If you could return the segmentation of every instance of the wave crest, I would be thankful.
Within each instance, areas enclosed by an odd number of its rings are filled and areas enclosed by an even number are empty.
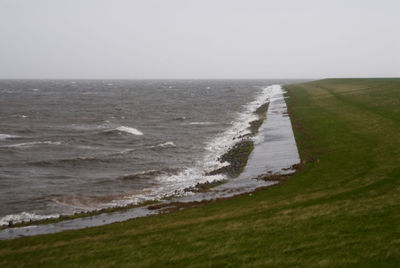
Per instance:
[[[34,213],[22,212],[18,214],[13,214],[7,215],[1,218],[0,219],[0,226],[4,226],[9,224],[10,222],[14,224],[17,223],[39,220],[54,218],[58,218],[60,216],[59,214],[43,215],[39,215]]]
[[[9,139],[18,138],[21,136],[6,134],[0,134],[0,140],[4,140]]]
[[[37,142],[30,142],[14,144],[3,146],[1,147],[14,148],[18,148],[22,147],[24,148],[28,148],[32,147],[36,145],[61,145],[61,142],[59,141],[39,141]]]
[[[177,146],[173,143],[175,142],[169,141],[168,142],[162,143],[155,145],[149,147],[152,148],[162,148],[171,147],[175,147]]]
[[[135,135],[142,135],[144,134],[140,131],[136,129],[131,127],[121,126],[115,129],[115,130],[128,133]]]
[[[217,123],[213,122],[208,122],[208,121],[206,122],[190,122],[189,125],[214,125]]]

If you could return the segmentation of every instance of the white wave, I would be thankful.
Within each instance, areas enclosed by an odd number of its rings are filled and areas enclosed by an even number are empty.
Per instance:
[[[97,150],[101,148],[97,146],[79,145],[77,145],[79,146],[76,146],[76,148],[88,150]]]
[[[137,129],[130,127],[124,126],[120,126],[110,123],[107,119],[103,124],[97,125],[77,124],[73,124],[68,127],[79,131],[84,131],[99,130],[106,133],[111,132],[118,131],[127,133],[135,135],[143,135],[143,132],[142,132]]]
[[[162,147],[160,148],[171,147],[176,147],[176,145],[171,141],[167,141],[169,142],[162,143],[152,146],[149,147],[152,148],[157,148]]]
[[[121,155],[129,153],[134,151],[137,149],[125,149],[120,151],[116,152],[118,153],[111,154],[114,155]]]
[[[33,221],[38,220],[54,218],[58,218],[60,216],[59,214],[43,215],[39,215],[34,213],[22,212],[23,213],[7,215],[1,218],[0,219],[0,226],[8,225],[11,221],[13,224],[23,222],[28,222],[31,220]]]
[[[46,145],[61,145],[61,142],[59,141],[54,142],[52,141],[41,141],[37,142],[33,142],[21,143],[15,144],[4,146],[1,147],[5,147],[12,148],[25,147],[31,147],[37,145],[45,144]]]
[[[213,125],[217,123],[214,122],[190,122],[189,125]]]
[[[14,138],[18,138],[21,136],[14,135],[4,134],[0,134],[0,140],[10,139]]]
[[[135,135],[142,135],[144,134],[140,131],[136,129],[131,127],[121,126],[115,129],[122,132],[124,132],[129,133]]]
[[[9,117],[23,118],[25,118],[29,117],[23,114],[15,114],[17,115],[13,115]]]
[[[162,143],[157,145],[157,146],[162,147],[175,147],[176,145],[171,141],[167,141],[169,142]]]
[[[15,92],[11,90],[9,90],[4,89],[0,91],[2,93],[11,94]]]
[[[103,124],[98,125],[82,124],[73,124],[69,126],[67,127],[72,129],[80,131],[93,130],[98,130],[109,129],[110,127],[109,121],[108,123],[107,121]]]

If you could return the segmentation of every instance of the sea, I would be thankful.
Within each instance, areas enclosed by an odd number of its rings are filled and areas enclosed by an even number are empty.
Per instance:
[[[226,152],[248,133],[249,122],[258,119],[254,111],[267,100],[266,88],[270,85],[292,83],[292,80],[0,80],[0,225],[6,225],[11,221],[17,222],[48,218],[111,207],[134,205],[147,201],[189,194],[188,189],[199,183],[230,179],[222,174],[207,177],[206,173],[228,164],[219,162],[219,157]]]

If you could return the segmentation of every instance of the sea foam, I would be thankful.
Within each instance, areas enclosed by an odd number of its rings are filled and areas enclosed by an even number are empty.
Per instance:
[[[162,143],[155,145],[149,147],[152,148],[162,148],[171,147],[175,147],[177,146],[173,143],[175,142],[169,141],[168,142]]]
[[[190,122],[189,125],[213,125],[217,123],[211,122]]]
[[[129,133],[135,135],[142,135],[144,134],[140,131],[136,129],[131,127],[121,126],[115,129],[122,132],[124,132]]]
[[[0,134],[0,140],[10,139],[14,138],[18,138],[21,136],[14,135],[4,134]]]
[[[3,146],[1,147],[13,148],[17,148],[21,147],[28,148],[32,147],[36,145],[61,145],[61,142],[59,141],[39,141],[37,142],[32,142],[22,143],[14,144]]]
[[[0,226],[4,226],[9,224],[10,222],[13,223],[27,222],[32,220],[33,221],[45,219],[55,218],[59,218],[59,214],[43,215],[39,215],[34,213],[22,212],[23,213],[7,215],[1,218],[0,219]]]

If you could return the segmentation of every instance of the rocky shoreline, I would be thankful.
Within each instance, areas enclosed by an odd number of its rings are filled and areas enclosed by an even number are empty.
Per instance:
[[[231,178],[235,178],[240,175],[247,164],[248,159],[250,154],[254,148],[254,141],[251,139],[257,134],[260,127],[266,118],[266,113],[268,109],[268,103],[264,103],[253,112],[258,115],[260,118],[249,123],[250,125],[248,128],[251,132],[238,138],[243,139],[239,141],[224,154],[218,159],[222,163],[226,162],[230,164],[223,167],[212,171],[207,173],[206,175],[210,175],[225,174]]]

